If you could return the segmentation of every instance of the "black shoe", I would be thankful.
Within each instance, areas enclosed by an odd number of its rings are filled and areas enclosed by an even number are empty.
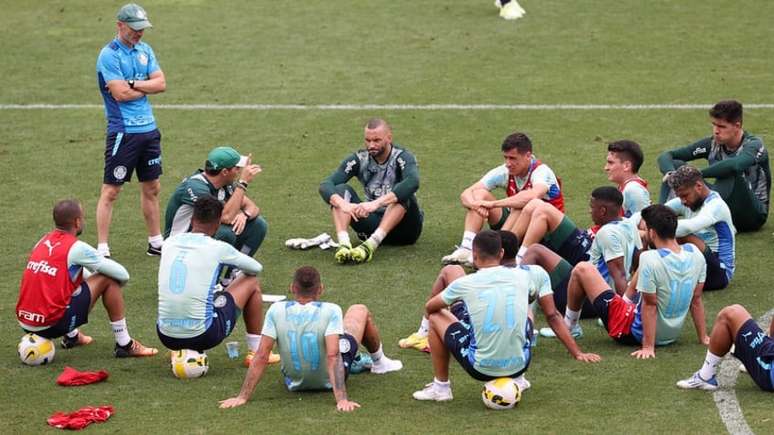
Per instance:
[[[148,244],[148,248],[146,252],[147,255],[150,256],[160,256],[161,254],[161,248],[158,248],[154,247],[150,244]]]

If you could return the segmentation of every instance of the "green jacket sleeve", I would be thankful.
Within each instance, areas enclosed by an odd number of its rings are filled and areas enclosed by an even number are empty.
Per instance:
[[[404,150],[397,158],[397,162],[401,170],[402,176],[401,181],[397,183],[393,186],[392,191],[401,202],[410,198],[419,188],[419,177],[418,166],[415,157],[409,152]]]
[[[327,203],[329,203],[330,198],[335,192],[335,186],[341,184],[345,183],[359,172],[360,161],[357,155],[354,153],[342,161],[336,171],[322,181],[319,188],[319,192],[323,200]]]
[[[756,163],[756,156],[759,150],[762,146],[762,142],[757,138],[751,138],[743,143],[742,150],[737,156],[720,161],[713,164],[702,170],[703,177],[722,178],[729,177],[742,172],[751,166]]]
[[[659,168],[662,174],[665,174],[676,169],[674,162],[674,160],[689,161],[708,157],[711,145],[712,139],[713,138],[710,137],[702,139],[690,145],[672,150],[666,151],[659,155],[657,160]]]

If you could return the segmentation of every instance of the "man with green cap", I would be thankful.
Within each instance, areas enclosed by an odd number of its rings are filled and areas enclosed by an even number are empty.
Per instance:
[[[213,238],[229,243],[241,252],[252,257],[260,246],[267,232],[267,223],[260,215],[260,210],[247,195],[248,186],[255,176],[261,172],[261,167],[251,162],[251,154],[247,156],[240,155],[234,148],[226,146],[215,147],[208,155],[204,170],[200,169],[190,176],[184,179],[174,192],[169,200],[166,210],[164,237],[167,238],[173,235],[190,231],[193,212],[193,205],[199,197],[212,196],[219,200],[224,206],[221,219],[221,225]]]
[[[146,28],[152,27],[144,8],[134,4],[127,4],[120,9],[117,15],[117,36],[100,51],[96,66],[98,86],[104,101],[107,124],[104,173],[102,186],[96,214],[99,253],[105,256],[111,256],[108,242],[113,206],[122,189],[123,183],[130,181],[135,170],[141,186],[141,204],[148,234],[148,255],[159,255],[163,240],[160,229],[159,195],[160,187],[159,179],[162,174],[160,136],[147,95],[164,92],[166,87],[165,77],[150,46],[140,41]]]

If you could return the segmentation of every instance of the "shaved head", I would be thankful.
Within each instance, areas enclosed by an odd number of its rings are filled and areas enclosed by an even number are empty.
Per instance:
[[[56,203],[53,209],[53,219],[57,228],[65,230],[69,230],[75,227],[75,220],[82,217],[83,213],[82,207],[80,201],[73,199],[64,199],[66,200],[61,200]]]
[[[384,120],[380,118],[371,118],[367,123],[365,127],[366,129],[371,130],[377,129],[381,127],[384,127],[387,131],[391,131],[391,129],[388,123]]]

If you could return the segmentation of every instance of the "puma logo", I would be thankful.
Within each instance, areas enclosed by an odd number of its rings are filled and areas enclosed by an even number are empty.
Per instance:
[[[60,245],[62,243],[58,242],[57,242],[53,245],[52,246],[50,240],[45,240],[44,243],[44,245],[48,248],[49,252],[49,256],[51,256],[55,247]]]

